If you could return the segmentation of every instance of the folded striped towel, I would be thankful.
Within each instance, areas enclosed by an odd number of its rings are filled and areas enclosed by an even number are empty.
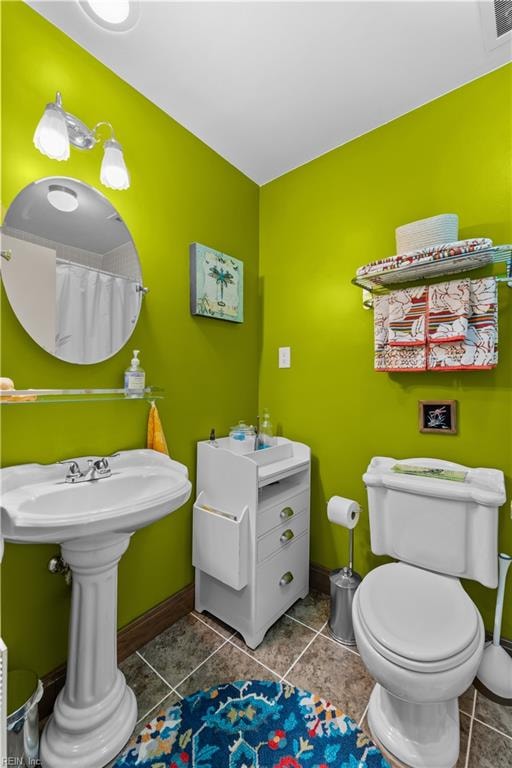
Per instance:
[[[470,313],[470,278],[462,278],[461,279],[448,281],[429,286],[428,293],[428,338],[430,342],[446,343],[465,340],[468,328],[468,317]]]
[[[498,360],[498,315],[497,286],[494,277],[488,277],[470,281],[470,312],[466,337],[463,341],[451,343],[439,343],[429,344],[428,353],[428,368],[432,370],[448,371],[453,370],[484,370],[496,367]]]
[[[409,288],[393,291],[389,297],[389,346],[419,346],[425,344],[425,326],[427,295],[427,290],[425,286]]]
[[[374,369],[378,371],[389,372],[399,371],[406,372],[422,371],[426,369],[426,348],[424,343],[416,345],[390,346],[389,341],[390,330],[389,317],[391,295],[374,296]]]

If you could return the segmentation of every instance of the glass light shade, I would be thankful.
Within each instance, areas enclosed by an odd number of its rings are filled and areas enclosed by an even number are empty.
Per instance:
[[[46,106],[45,111],[39,122],[34,135],[34,144],[41,153],[53,159],[61,161],[69,159],[70,147],[64,111],[57,104],[51,103]]]
[[[49,202],[53,207],[62,212],[71,212],[77,209],[79,204],[77,193],[73,190],[64,186],[51,184],[48,189],[47,198]]]
[[[130,184],[130,177],[124,159],[121,146],[117,141],[113,139],[105,140],[104,147],[104,154],[101,169],[100,177],[101,183],[107,187],[118,190],[123,190],[129,188]]]

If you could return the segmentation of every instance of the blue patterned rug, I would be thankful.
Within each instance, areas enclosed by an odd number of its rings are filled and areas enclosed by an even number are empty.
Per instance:
[[[350,718],[316,695],[283,683],[253,680],[220,685],[194,694],[158,714],[128,746],[125,752],[115,763],[115,768],[390,768],[378,749]]]

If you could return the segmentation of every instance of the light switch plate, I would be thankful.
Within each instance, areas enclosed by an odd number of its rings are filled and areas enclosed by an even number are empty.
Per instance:
[[[291,368],[291,347],[279,347],[278,360],[279,368]]]

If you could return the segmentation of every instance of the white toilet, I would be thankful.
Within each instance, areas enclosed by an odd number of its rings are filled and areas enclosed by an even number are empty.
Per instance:
[[[368,670],[377,682],[370,698],[367,722],[376,741],[401,762],[414,768],[453,768],[459,756],[459,731],[458,698],[472,683],[479,665],[484,645],[484,626],[478,610],[459,582],[460,578],[473,579],[490,588],[497,587],[497,549],[498,507],[506,501],[503,472],[492,469],[471,469],[451,462],[429,459],[406,459],[400,463],[467,472],[464,482],[392,472],[397,459],[378,457],[372,460],[363,478],[368,492],[372,552],[378,555],[388,555],[399,561],[377,567],[365,577],[356,593],[353,604],[353,621],[358,650]]]

